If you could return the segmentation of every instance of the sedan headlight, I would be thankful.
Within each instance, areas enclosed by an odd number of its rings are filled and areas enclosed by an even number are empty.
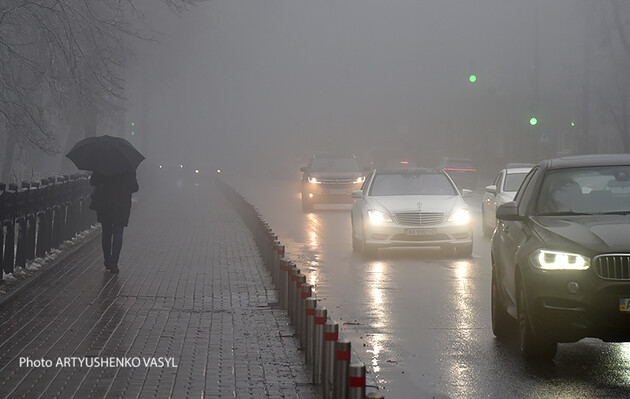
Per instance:
[[[308,181],[311,183],[317,184],[321,184],[320,180],[319,182],[315,177],[308,177]]]
[[[458,209],[457,211],[453,212],[450,216],[448,220],[449,222],[453,222],[457,224],[461,225],[469,223],[470,219],[470,215],[468,210],[466,209]]]
[[[362,177],[358,177],[353,183],[363,183],[365,181],[365,177],[361,176]]]
[[[534,266],[540,269],[549,270],[587,270],[590,266],[590,259],[578,254],[559,251],[555,251],[543,249],[538,249],[530,254],[531,261]]]
[[[392,221],[391,217],[384,213],[376,210],[368,210],[367,214],[368,214],[369,221],[373,224],[378,225],[382,224],[386,222],[392,222]]]

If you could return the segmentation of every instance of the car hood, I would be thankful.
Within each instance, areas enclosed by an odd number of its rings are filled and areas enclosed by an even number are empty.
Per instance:
[[[370,197],[370,204],[375,208],[391,214],[398,212],[412,211],[433,212],[444,212],[447,214],[456,208],[466,207],[464,201],[459,195],[409,195],[407,196],[386,196]]]
[[[359,177],[364,176],[363,172],[359,171],[351,172],[312,172],[308,175],[311,177],[314,177],[318,179],[332,179],[351,178],[355,179]]]
[[[596,216],[578,216],[562,217],[542,216],[532,217],[533,228],[543,242],[555,247],[556,242],[561,248],[565,245],[571,247],[582,247],[594,253],[611,252],[626,252],[630,251],[630,216],[610,215],[598,215]]]

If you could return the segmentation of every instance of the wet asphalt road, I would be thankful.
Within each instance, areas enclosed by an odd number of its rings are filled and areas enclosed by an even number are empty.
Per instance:
[[[480,193],[468,199],[474,213],[475,239],[472,259],[444,258],[438,249],[381,250],[375,259],[366,259],[351,251],[350,205],[316,206],[314,213],[306,213],[301,210],[299,187],[297,179],[247,179],[227,176],[223,178],[257,206],[287,249],[288,254],[315,287],[318,302],[328,308],[330,317],[340,323],[341,333],[351,340],[356,356],[368,366],[368,380],[378,385],[387,398],[630,398],[630,344],[605,343],[591,338],[572,344],[560,344],[557,357],[552,363],[528,364],[520,357],[516,340],[500,343],[491,332],[490,303],[491,268],[490,259],[490,240],[482,235],[480,224]]]

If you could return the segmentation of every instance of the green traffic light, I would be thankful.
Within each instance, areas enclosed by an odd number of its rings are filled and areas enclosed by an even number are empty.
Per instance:
[[[132,136],[136,134],[135,133],[133,130],[131,133]]]
[[[469,80],[471,83],[475,83],[477,80],[476,74],[475,76],[474,74],[469,76]]]
[[[572,121],[571,124],[572,128],[573,127],[575,126],[575,122]]]
[[[530,125],[535,126],[538,122],[537,118],[533,117],[529,120]]]
[[[135,122],[131,122],[131,126],[135,126]]]

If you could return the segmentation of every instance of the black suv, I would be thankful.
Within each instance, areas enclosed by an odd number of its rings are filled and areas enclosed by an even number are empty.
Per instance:
[[[586,337],[594,337],[609,342],[630,342],[630,225],[630,154],[565,157],[547,160],[536,165],[525,178],[513,201],[502,204],[495,212],[499,222],[492,238],[492,286],[491,295],[493,332],[499,339],[510,335],[511,320],[516,318],[521,352],[527,358],[550,359],[555,356],[558,342],[574,342]]]
[[[313,155],[307,166],[299,169],[304,173],[301,180],[302,206],[303,210],[307,211],[311,211],[316,203],[352,203],[351,192],[360,188],[365,178],[364,173],[354,155]]]

